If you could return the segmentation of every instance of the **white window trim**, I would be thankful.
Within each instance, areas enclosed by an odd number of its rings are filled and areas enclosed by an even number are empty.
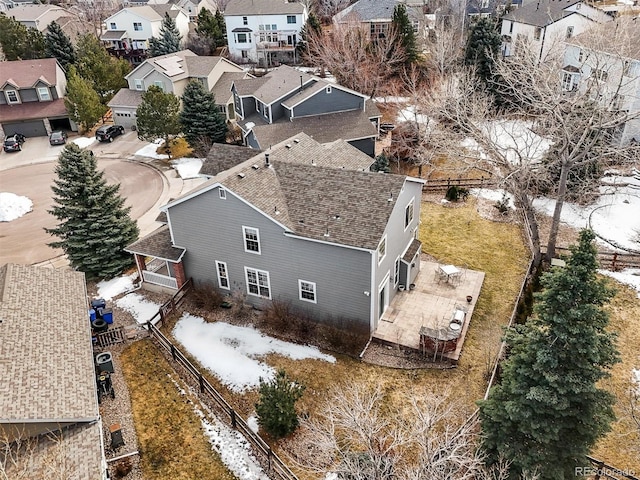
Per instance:
[[[259,229],[254,227],[242,226],[243,238],[243,243],[245,252],[254,254],[261,255],[261,245],[260,238]],[[256,234],[257,244],[258,242],[258,251],[250,250],[247,247],[247,239],[246,235],[248,229],[255,230]]]
[[[272,299],[271,293],[270,278],[268,271],[261,270],[254,268],[244,266],[245,274],[245,280],[247,295],[256,296],[254,297]],[[251,293],[249,287],[248,275],[249,271],[255,272],[256,276],[256,279],[258,283],[258,292],[260,291],[259,274],[263,274],[266,275],[267,283],[267,288],[269,292],[268,296],[261,295],[259,294]]]
[[[159,80],[155,81],[154,82],[154,86],[158,87],[164,92],[165,92],[164,83],[163,81]]]
[[[298,280],[299,286],[299,300],[311,303],[317,304],[317,295],[316,284],[317,283],[309,281],[300,279]],[[302,284],[304,283],[312,286],[313,297],[315,297],[312,299],[308,299],[303,297],[302,292]]]
[[[7,101],[8,104],[17,104],[21,103],[19,94],[17,90],[13,89],[9,90],[5,90],[5,97]],[[9,98],[9,93],[12,92],[15,94],[16,99],[15,101],[11,101]]]
[[[220,188],[219,191],[219,198],[222,199],[226,199],[226,190],[225,190],[222,188]]]
[[[218,280],[218,284],[219,288],[223,289],[230,290],[230,283],[228,267],[226,262],[218,261],[216,261],[216,271]],[[220,274],[220,266],[223,266],[226,276],[222,277]],[[222,281],[223,277],[226,280],[227,286],[223,286]]]
[[[410,227],[413,222],[415,218],[415,197],[411,199],[411,200],[405,207],[404,216],[403,220],[405,223],[404,227],[404,231],[405,231]],[[411,218],[407,223],[407,210],[411,205]]]
[[[327,87],[326,85],[325,91],[327,94],[331,94],[332,92],[332,88],[329,84]]]
[[[140,91],[144,90],[143,82],[142,79],[134,79],[134,82],[135,90]]]
[[[51,97],[51,93],[48,87],[37,87],[37,93],[40,101],[51,101],[52,99]],[[41,89],[42,90],[46,91],[46,97],[45,99],[41,93]]]
[[[378,261],[378,265],[380,265],[387,255],[387,251],[388,247],[387,242],[387,236],[385,235],[380,242],[377,249]],[[385,247],[384,249],[384,253],[381,257],[380,255],[380,247],[383,243]]]

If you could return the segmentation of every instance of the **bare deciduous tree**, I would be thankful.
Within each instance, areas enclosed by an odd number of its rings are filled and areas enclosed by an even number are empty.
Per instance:
[[[453,74],[462,62],[464,42],[463,33],[458,25],[452,25],[442,19],[437,19],[434,27],[429,33],[426,44],[427,49],[426,60],[426,66],[429,72],[432,77],[441,78]]]
[[[329,23],[335,14],[336,14],[350,5],[350,0],[314,0],[313,3],[317,14],[323,22]]]
[[[400,69],[405,62],[406,58],[401,42],[397,41],[397,33],[393,28],[389,28],[384,37],[371,41],[368,30],[355,22],[334,25],[333,31],[310,35],[308,39],[306,55],[308,62],[315,67],[327,69],[333,74],[341,85],[363,93],[372,97],[377,95],[384,94],[385,86],[389,81]]]
[[[51,433],[47,435],[32,437],[24,437],[10,438],[5,435],[0,438],[0,480],[31,480],[35,478],[46,478],[54,480],[66,480],[72,476],[73,470],[68,458],[68,450],[63,441],[63,433]]]

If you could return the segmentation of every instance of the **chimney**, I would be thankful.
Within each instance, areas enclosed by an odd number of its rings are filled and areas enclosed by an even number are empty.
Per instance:
[[[270,167],[270,162],[269,158],[270,154],[269,153],[265,153],[265,165],[266,167]]]

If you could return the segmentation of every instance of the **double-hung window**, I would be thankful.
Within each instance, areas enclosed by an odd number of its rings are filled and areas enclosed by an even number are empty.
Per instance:
[[[5,95],[7,99],[7,103],[11,104],[20,102],[17,91],[15,90],[5,90]]]
[[[386,255],[386,246],[387,238],[385,235],[379,244],[378,249],[378,264],[380,264],[385,257]]]
[[[227,266],[226,262],[216,261],[216,266],[219,289],[220,288],[229,290],[230,288],[228,272]]]
[[[287,24],[296,24],[296,16],[294,15],[288,15],[287,18]]]
[[[141,31],[143,30],[142,23],[140,22],[135,22],[133,23],[134,31]]]
[[[38,87],[37,90],[38,96],[41,102],[42,101],[50,101],[51,97],[50,92],[48,87]]]
[[[407,206],[406,205],[405,212],[404,229],[406,230],[412,222],[414,217],[414,201],[413,198]]]
[[[269,272],[247,267],[245,267],[245,271],[247,288],[247,293],[250,295],[271,299]]]
[[[259,230],[256,228],[242,226],[243,231],[245,252],[260,254],[261,252],[260,245]]]
[[[299,300],[305,301],[313,303],[317,303],[316,294],[316,283],[299,279]]]

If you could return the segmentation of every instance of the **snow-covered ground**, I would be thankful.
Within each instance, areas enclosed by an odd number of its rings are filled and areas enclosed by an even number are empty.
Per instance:
[[[297,345],[267,336],[252,327],[240,327],[223,322],[207,323],[200,317],[184,314],[174,327],[173,335],[203,366],[214,373],[219,380],[233,391],[240,392],[259,386],[259,378],[268,379],[274,378],[275,369],[259,359],[270,353],[282,355],[296,360],[305,359],[316,359],[334,363],[336,358],[320,352],[316,347]]]
[[[168,155],[164,154],[158,154],[156,151],[158,148],[164,141],[163,139],[157,139],[156,141],[145,146],[135,152],[135,155],[140,156],[158,159],[169,159]]]
[[[85,148],[91,145],[97,141],[95,137],[91,136],[93,137],[81,137],[75,138],[71,141],[76,144],[81,148]]]
[[[0,222],[8,222],[21,217],[32,210],[33,202],[28,197],[16,195],[16,194],[8,192],[0,192]]]
[[[198,158],[178,158],[180,159],[172,160],[171,164],[178,174],[180,178],[185,179],[197,178],[199,176],[199,172],[202,166],[204,159]]]

